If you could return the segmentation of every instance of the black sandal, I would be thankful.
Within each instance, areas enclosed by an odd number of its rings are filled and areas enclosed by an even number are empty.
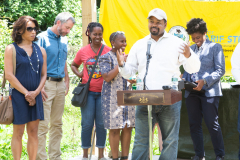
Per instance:
[[[121,157],[121,160],[128,159],[128,156],[123,156],[125,157]]]
[[[112,160],[120,160],[117,158],[112,158]]]

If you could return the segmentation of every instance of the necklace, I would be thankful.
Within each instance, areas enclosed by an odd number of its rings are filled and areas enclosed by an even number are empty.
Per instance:
[[[94,50],[91,44],[90,45],[90,46],[92,50],[96,55],[97,53],[98,49],[97,51]]]
[[[33,46],[33,47],[35,50],[36,55],[38,64],[37,66],[37,70],[34,69],[33,66],[32,62],[29,56],[25,50],[25,52],[27,55],[31,66],[33,71],[37,73],[38,75],[39,65],[39,58],[37,52],[37,51],[34,45]],[[34,52],[33,51],[33,53],[34,53]]]

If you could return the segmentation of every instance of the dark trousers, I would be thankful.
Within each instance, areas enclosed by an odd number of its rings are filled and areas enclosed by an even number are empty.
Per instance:
[[[195,153],[196,155],[200,157],[204,157],[204,147],[203,140],[202,123],[202,119],[203,117],[211,137],[211,139],[216,156],[223,156],[225,155],[224,148],[223,138],[220,126],[218,122],[218,111],[219,101],[220,97],[207,97],[203,94],[198,94],[190,93],[190,94],[186,99],[186,104],[188,113],[190,129],[191,137],[193,142]]]
[[[238,154],[239,160],[240,160],[240,133],[239,133],[239,154]],[[239,126],[239,120],[238,120],[238,126]],[[239,118],[238,118],[239,119]]]
[[[239,155],[238,153],[239,160],[240,160],[240,93],[239,95],[239,103],[238,107],[239,105],[238,110],[238,125],[239,139]]]

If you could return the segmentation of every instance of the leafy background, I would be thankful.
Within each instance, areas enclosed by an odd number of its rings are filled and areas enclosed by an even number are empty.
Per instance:
[[[37,20],[40,25],[41,31],[45,31],[49,27],[53,25],[56,15],[61,12],[66,11],[70,12],[75,17],[76,23],[68,36],[69,41],[69,45],[68,60],[67,59],[68,66],[68,70],[71,77],[71,82],[69,94],[66,97],[65,109],[63,117],[63,138],[61,144],[61,149],[63,153],[62,158],[64,160],[77,156],[82,154],[80,134],[81,132],[81,113],[79,108],[76,108],[71,105],[71,93],[73,89],[79,81],[73,74],[70,69],[70,65],[77,51],[81,48],[82,44],[82,17],[81,10],[82,12],[81,0],[0,0],[0,74],[4,73],[3,72],[4,66],[4,53],[5,49],[8,44],[12,43],[11,35],[12,27],[13,22],[17,20],[20,16],[24,15],[28,15],[33,17]],[[12,125],[7,126],[3,125],[0,125],[0,159],[7,160],[13,159],[11,152]],[[155,155],[160,154],[157,137],[157,129],[155,129],[154,134],[153,151]],[[27,134],[25,133],[23,137],[23,144],[22,159],[27,159],[27,151],[26,147],[27,139]],[[231,76],[225,76],[221,78],[221,82],[232,82],[236,80]],[[132,150],[135,132],[133,129],[130,150],[130,154]],[[107,139],[106,146],[106,152],[110,151],[109,142]],[[98,12],[99,13],[100,0],[97,0]],[[80,70],[83,69],[81,65]],[[215,1],[217,0],[210,0]]]
[[[4,73],[3,72],[4,66],[4,53],[5,49],[8,44],[12,43],[11,34],[12,29],[12,25],[20,16],[24,15],[28,15],[34,17],[38,22],[42,31],[45,31],[47,28],[52,26],[56,17],[58,13],[66,11],[70,12],[75,18],[76,23],[68,36],[69,42],[69,50],[67,64],[68,62],[68,70],[72,76],[70,65],[78,49],[80,49],[82,45],[82,29],[81,0],[0,0],[0,74]],[[66,96],[66,100],[64,113],[63,118],[63,136],[61,145],[61,149],[63,153],[62,158],[63,160],[80,155],[82,152],[80,139],[81,117],[81,113],[79,108],[76,108],[71,105],[72,90],[78,81],[78,78],[71,76],[71,82],[69,94]],[[0,125],[0,160],[9,160],[13,159],[11,149],[12,125],[7,126],[5,125]],[[27,150],[26,146],[27,142],[27,135],[25,132],[22,140],[23,146],[22,155],[21,159],[28,159],[27,154]],[[80,66],[80,71],[82,68]]]

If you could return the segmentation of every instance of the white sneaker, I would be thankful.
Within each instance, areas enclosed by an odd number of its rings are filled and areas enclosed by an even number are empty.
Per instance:
[[[88,158],[83,157],[82,160],[88,160]]]
[[[98,159],[101,160],[108,160],[104,157],[100,158],[102,159]]]

